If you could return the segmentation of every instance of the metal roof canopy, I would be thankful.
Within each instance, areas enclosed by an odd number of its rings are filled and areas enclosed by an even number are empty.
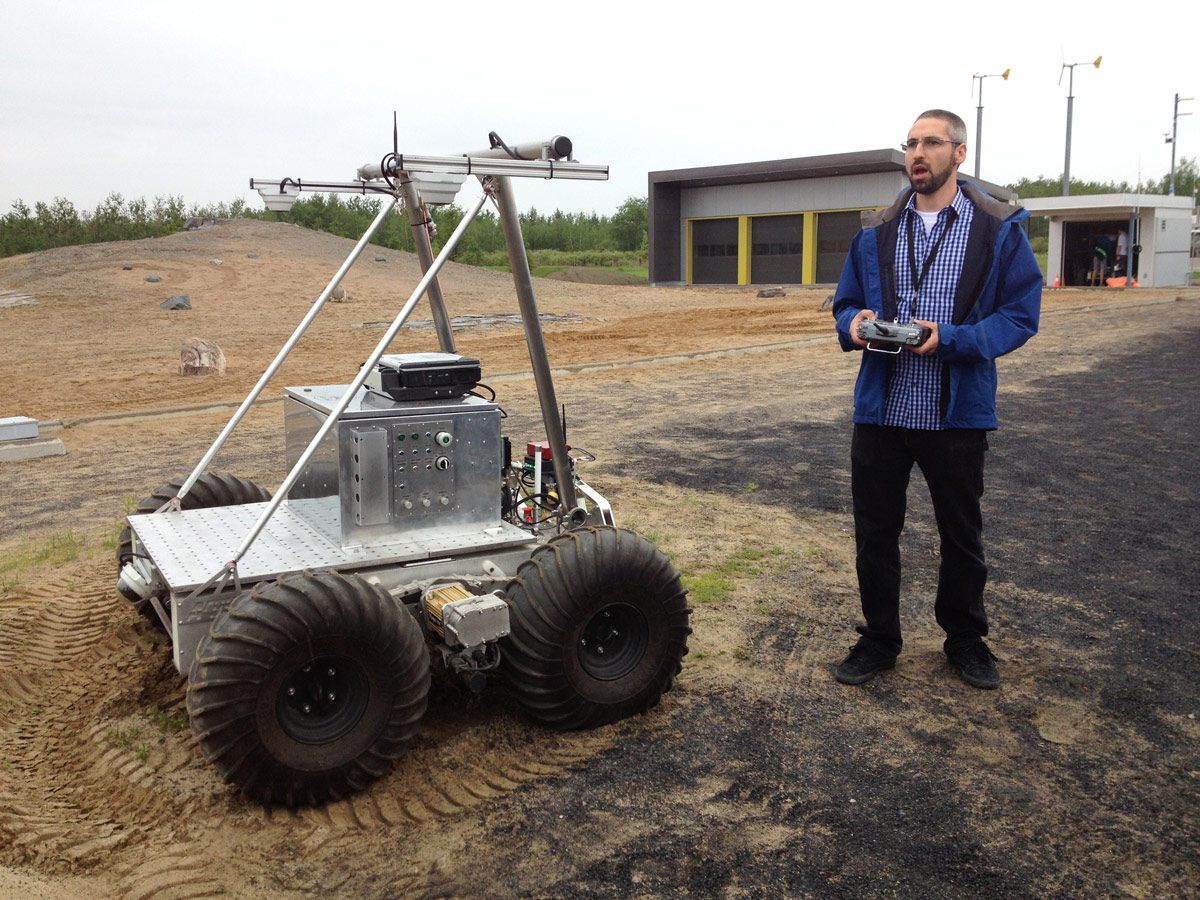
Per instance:
[[[891,172],[904,173],[904,153],[892,148],[786,159],[649,172],[649,182],[652,188],[658,185],[686,188],[785,181]],[[1006,187],[960,173],[960,178],[970,180],[998,199],[1010,201],[1017,195]]]
[[[1134,210],[1165,209],[1192,210],[1192,197],[1134,193],[1115,193],[1028,198],[1021,201],[1022,205],[1034,214],[1073,220],[1085,220],[1101,218],[1112,219],[1127,219]]]

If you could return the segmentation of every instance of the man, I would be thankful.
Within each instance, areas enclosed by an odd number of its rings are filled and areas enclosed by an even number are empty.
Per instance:
[[[1024,209],[1007,206],[956,176],[967,155],[965,123],[952,112],[936,109],[920,114],[903,144],[910,187],[883,213],[863,213],[864,227],[853,240],[832,306],[842,349],[864,351],[855,390],[851,457],[858,577],[865,624],[856,627],[862,637],[834,672],[839,682],[858,685],[894,665],[902,646],[899,610],[901,573],[899,539],[905,519],[907,486],[913,464],[919,465],[929,487],[941,540],[941,559],[934,615],[946,635],[944,649],[950,663],[967,683],[980,688],[996,688],[1000,682],[993,655],[983,639],[989,631],[982,598],[987,575],[982,539],[981,502],[987,431],[995,428],[996,358],[1024,344],[1037,331],[1043,278],[1021,224],[1030,215]],[[857,332],[862,321],[913,322],[930,330],[922,343],[894,354],[871,350]]]
[[[1114,271],[1114,275],[1129,277],[1128,264],[1128,234],[1126,230],[1122,228],[1118,232],[1116,244],[1116,267]]]
[[[1113,249],[1113,240],[1109,235],[1101,233],[1094,238],[1093,245],[1093,263],[1090,281],[1091,286],[1104,286],[1106,282],[1106,269],[1112,263]]]

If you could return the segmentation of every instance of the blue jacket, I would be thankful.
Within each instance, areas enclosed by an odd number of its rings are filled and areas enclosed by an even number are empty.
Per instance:
[[[934,354],[942,363],[941,411],[943,428],[998,428],[995,404],[997,377],[995,359],[1021,346],[1037,332],[1043,278],[1021,223],[1030,216],[1028,211],[1001,203],[966,181],[957,182],[975,208],[951,322],[939,324],[939,344]],[[853,239],[832,306],[842,350],[862,350],[849,339],[850,321],[865,307],[887,322],[896,318],[895,259],[899,223],[912,191],[905,190],[888,210],[863,212],[863,228]],[[854,395],[854,422],[883,425],[890,355],[864,351]]]

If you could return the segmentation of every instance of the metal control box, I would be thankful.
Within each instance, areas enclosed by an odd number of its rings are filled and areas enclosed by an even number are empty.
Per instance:
[[[385,395],[364,389],[352,400],[309,461],[287,497],[288,507],[303,517],[326,522],[335,516],[344,546],[425,529],[456,527],[487,527],[501,522],[501,499],[498,487],[502,465],[501,412],[496,404],[471,394],[451,400],[395,401]],[[287,388],[285,403],[285,428],[289,466],[294,466],[347,388],[337,385]]]

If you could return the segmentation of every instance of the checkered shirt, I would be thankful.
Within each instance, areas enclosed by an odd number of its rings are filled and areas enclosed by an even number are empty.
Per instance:
[[[934,226],[928,235],[913,205],[914,195],[901,215],[895,258],[898,322],[907,323],[914,318],[941,323],[952,322],[955,294],[963,265],[974,207],[960,189],[951,204],[958,215],[952,222],[948,207],[940,211]],[[942,429],[940,402],[942,382],[942,364],[935,355],[920,356],[905,348],[893,360],[886,401],[884,424],[891,426],[928,430]],[[913,310],[915,287],[908,252],[909,219],[911,219],[917,274],[922,271],[928,255],[944,231],[949,228],[923,281],[917,309]]]

